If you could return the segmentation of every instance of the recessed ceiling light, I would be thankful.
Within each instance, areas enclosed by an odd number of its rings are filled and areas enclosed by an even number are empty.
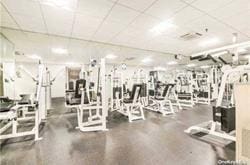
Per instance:
[[[221,41],[217,38],[210,38],[212,39],[205,40],[199,43],[199,46],[204,47],[206,47],[214,45],[220,42]]]
[[[173,20],[167,20],[169,21],[164,21],[158,24],[151,29],[150,28],[150,32],[154,33],[155,35],[159,35],[161,34],[168,29],[176,27],[177,26],[173,24],[172,21]]]
[[[67,66],[74,67],[79,67],[82,66],[78,63],[72,62],[67,62],[65,63]]]
[[[244,55],[244,59],[245,58],[250,60],[250,54],[246,55]]]
[[[189,67],[193,67],[197,65],[190,63],[192,64],[188,64],[185,66]]]
[[[40,60],[42,59],[39,55],[35,54],[31,54],[33,55],[27,55],[28,58]]]
[[[168,65],[176,65],[178,63],[175,61],[171,61],[166,64]]]
[[[113,59],[117,58],[117,56],[113,54],[109,54],[104,57],[108,59]]]
[[[59,48],[53,48],[51,49],[53,53],[58,54],[62,54],[60,55],[67,54],[68,54],[68,50],[67,49]]]
[[[228,51],[223,51],[221,52],[217,52],[219,53],[212,54],[212,57],[218,57],[225,54],[228,54]]]
[[[157,66],[159,67],[154,67],[154,70],[159,71],[166,71],[166,68],[165,67]]]
[[[148,63],[152,61],[152,59],[148,57],[146,58],[145,58],[141,61],[144,63]]]
[[[247,49],[243,48],[239,48],[238,51],[238,53],[242,53],[247,52]]]
[[[211,67],[207,65],[203,65],[205,66],[200,66],[200,68],[205,69]]]

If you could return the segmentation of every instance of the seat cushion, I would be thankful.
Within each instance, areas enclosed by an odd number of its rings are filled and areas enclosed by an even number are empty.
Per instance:
[[[123,102],[126,103],[133,103],[133,100],[132,99],[128,99],[127,98],[123,99]]]
[[[155,97],[155,100],[164,100],[164,98],[162,97]]]

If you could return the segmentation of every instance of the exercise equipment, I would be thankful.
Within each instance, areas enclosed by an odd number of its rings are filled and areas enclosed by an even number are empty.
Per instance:
[[[42,96],[43,96],[41,90],[42,91],[43,80],[44,64],[43,66],[40,62],[39,66],[37,82],[37,86],[36,90],[35,95],[31,94],[32,95],[21,95],[21,100],[17,101],[13,101],[9,99],[6,97],[1,97],[0,99],[1,103],[0,110],[0,120],[3,125],[0,129],[0,139],[6,139],[31,135],[35,135],[34,136],[35,141],[40,140],[42,139],[39,136],[39,126],[43,119],[44,115],[41,108],[40,109],[41,104],[40,100]],[[18,126],[21,121],[32,121],[30,120],[34,120],[34,125],[31,130],[18,130]],[[8,131],[11,127],[11,132],[6,131]],[[31,109],[32,111],[29,110]]]
[[[142,84],[134,84],[132,88],[131,94],[128,98],[124,98],[121,102],[121,108],[117,110],[119,112],[124,115],[128,117],[129,122],[131,122],[135,120],[141,120],[139,119],[145,120],[144,114],[142,106],[140,99],[140,96],[142,88]]]
[[[234,141],[236,140],[235,135],[235,111],[233,92],[233,86],[235,82],[240,83],[240,80],[243,75],[247,73],[250,73],[250,66],[248,65],[242,65],[234,68],[228,67],[224,67],[227,69],[222,69],[224,73],[222,77],[218,98],[216,104],[217,105],[213,107],[213,120],[194,126],[192,126],[186,130],[185,131],[186,133],[190,133],[190,134],[195,131],[207,133],[214,136],[229,140]]]
[[[211,98],[210,94],[211,90],[210,79],[209,74],[203,71],[204,72],[193,72],[193,79],[194,83],[193,92],[194,96],[193,99],[195,103],[206,104],[210,105]]]
[[[192,107],[194,106],[193,91],[193,86],[194,82],[193,81],[192,74],[189,70],[188,72],[178,73],[177,76],[177,84],[176,88],[178,100],[179,104],[180,102],[181,107]]]
[[[151,90],[149,93],[149,102],[152,102],[149,105],[144,107],[144,108],[149,110],[158,112],[162,113],[163,117],[164,116],[171,114],[174,114],[175,112],[173,108],[172,102],[168,99],[167,98],[173,86],[172,84],[165,84],[158,82],[156,84],[155,90]]]
[[[145,103],[146,93],[146,84],[144,83],[146,78],[142,76],[142,71],[140,70],[136,72],[134,72],[134,74],[131,78],[124,81],[123,78],[123,74],[122,72],[118,72],[117,68],[114,68],[111,73],[111,101],[110,108],[111,106],[111,111],[116,111],[128,117],[129,122],[136,120],[142,119],[145,120],[144,113],[142,108],[142,104]],[[132,84],[132,90],[130,91],[128,87],[130,82]]]
[[[106,124],[106,118],[108,114],[107,110],[107,106],[105,100],[106,97],[105,92],[105,59],[101,59],[99,65],[98,65],[97,61],[92,60],[87,69],[83,65],[79,73],[79,78],[81,79],[76,80],[76,85],[75,90],[72,90],[72,84],[70,85],[71,90],[66,91],[66,107],[73,108],[77,109],[77,117],[78,125],[76,128],[83,132],[96,131],[107,131]]]

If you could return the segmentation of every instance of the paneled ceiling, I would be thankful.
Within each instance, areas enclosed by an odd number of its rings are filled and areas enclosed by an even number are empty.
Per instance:
[[[232,42],[233,33],[237,33],[239,42],[249,40],[250,38],[250,0],[1,0],[1,28],[10,33],[11,29],[14,31],[18,30],[27,35],[34,32],[38,35],[43,35],[55,37],[65,37],[76,40],[93,41],[115,45],[119,45],[132,48],[136,48],[169,54],[180,54],[187,55],[212,48],[233,43]],[[193,40],[184,40],[179,37],[188,33],[199,33],[203,35]],[[200,44],[215,38],[218,41],[214,44]],[[41,44],[48,41],[40,39],[36,44]],[[19,35],[15,36],[11,35],[17,40]]]

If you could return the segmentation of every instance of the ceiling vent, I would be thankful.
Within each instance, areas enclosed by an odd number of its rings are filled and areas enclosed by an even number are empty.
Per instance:
[[[135,59],[135,57],[129,57],[124,59],[126,60],[124,61],[131,61]]]
[[[196,39],[202,36],[202,34],[194,32],[191,32],[180,36],[180,38],[187,41],[190,40]]]
[[[19,51],[15,51],[15,55],[19,56],[23,56],[25,54]]]

